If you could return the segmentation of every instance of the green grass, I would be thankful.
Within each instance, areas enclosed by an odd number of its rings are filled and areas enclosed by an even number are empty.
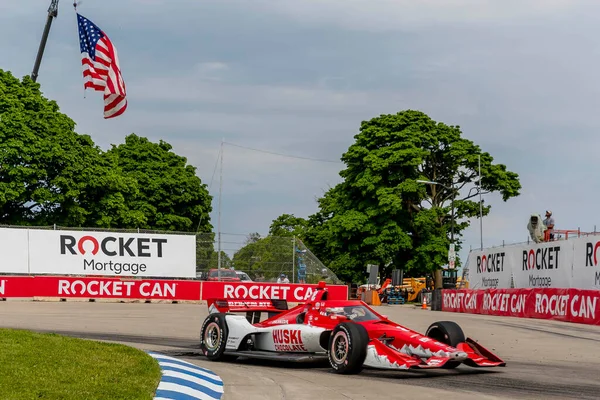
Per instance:
[[[125,399],[129,400],[152,399],[161,376],[160,368],[154,359],[144,352],[127,346],[66,337],[54,334],[42,334],[19,330],[0,329],[0,400],[31,400],[35,399],[78,400]]]

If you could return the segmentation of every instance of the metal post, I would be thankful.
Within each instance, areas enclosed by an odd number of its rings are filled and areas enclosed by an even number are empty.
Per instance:
[[[296,246],[296,239],[294,234],[292,242],[293,246],[292,252],[293,250],[293,256],[292,275],[292,283],[295,283],[295,256],[296,250],[295,252]]]
[[[482,186],[481,165],[481,155],[479,155],[479,186],[478,184],[479,192],[480,213],[480,242],[481,250],[483,250],[483,233],[482,222],[483,218],[482,209]]]
[[[221,142],[221,147],[220,170],[220,185],[219,190],[218,213],[218,278],[220,281],[221,257],[221,214],[222,194],[223,160],[223,147],[224,139]]]
[[[452,210],[451,225],[451,243],[454,244],[454,222],[455,216],[454,207],[454,203],[456,191],[453,185],[452,187],[452,195],[451,206]]]
[[[39,69],[44,52],[53,19],[57,17],[58,13],[58,0],[51,0],[50,6],[48,10],[48,14],[46,23],[38,50],[32,73],[31,77],[34,82],[36,82],[38,75]]]

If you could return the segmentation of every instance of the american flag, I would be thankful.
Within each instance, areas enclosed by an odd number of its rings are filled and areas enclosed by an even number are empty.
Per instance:
[[[80,48],[82,60],[84,83],[84,88],[89,88],[99,91],[104,92],[104,118],[106,119],[115,117],[123,114],[127,107],[126,90],[121,73],[116,49],[106,34],[92,22],[78,13],[77,14],[79,35],[80,39]]]

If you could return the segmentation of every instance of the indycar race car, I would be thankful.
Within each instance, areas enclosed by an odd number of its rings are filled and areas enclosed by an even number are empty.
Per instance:
[[[328,300],[325,283],[321,282],[311,298],[304,303],[289,310],[286,300],[255,301],[212,299],[208,301],[209,313],[201,328],[201,351],[210,360],[232,360],[238,357],[244,357],[291,361],[307,361],[328,360],[334,372],[345,374],[359,373],[364,367],[405,370],[411,368],[455,368],[461,364],[473,367],[504,367],[506,363],[474,340],[465,336],[461,328],[454,322],[442,321],[431,324],[424,335],[398,324],[377,313],[361,300]],[[269,313],[268,318],[260,322],[261,311]]]

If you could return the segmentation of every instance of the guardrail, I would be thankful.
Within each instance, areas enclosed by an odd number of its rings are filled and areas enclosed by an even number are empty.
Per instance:
[[[4,300],[9,298],[32,299],[88,299],[92,301],[99,299],[110,299],[126,301],[143,300],[147,302],[156,301],[169,301],[173,302],[188,301],[196,302],[214,298],[249,300],[283,299],[294,303],[306,301],[317,288],[317,284],[289,284],[246,282],[233,282],[151,279],[104,277],[39,276],[0,276],[0,297]],[[343,300],[348,299],[348,285],[327,285],[330,299]]]
[[[463,289],[459,290],[445,289],[441,290],[441,311],[488,315],[554,320],[566,322],[594,325],[600,325],[600,290],[588,290],[572,288],[525,288],[521,289]]]

